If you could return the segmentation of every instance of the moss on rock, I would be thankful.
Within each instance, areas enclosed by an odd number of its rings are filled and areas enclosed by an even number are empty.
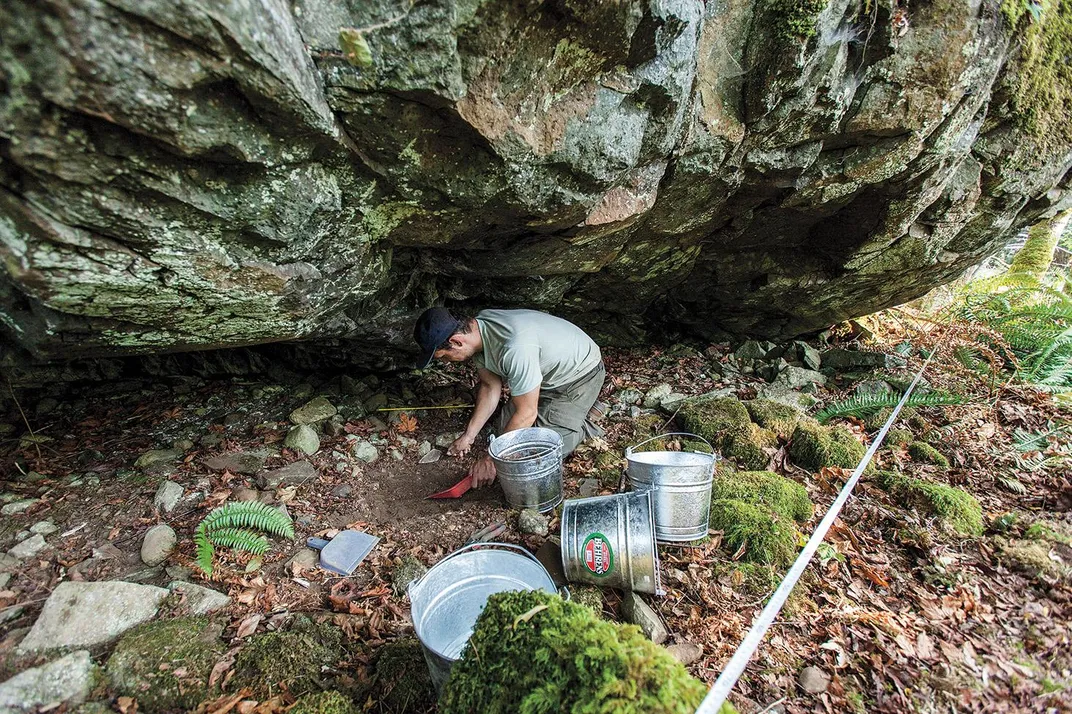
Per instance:
[[[1054,560],[1051,556],[1051,544],[1045,541],[1031,539],[1011,540],[1002,550],[1003,556],[1011,561],[1016,567],[1042,582],[1072,581],[1072,565],[1062,560]]]
[[[404,639],[387,644],[381,650],[376,663],[376,695],[382,710],[392,714],[400,714],[411,711],[422,711],[429,708],[435,703],[436,695],[423,655],[420,644],[416,639]]]
[[[235,686],[249,686],[256,693],[275,692],[278,686],[284,685],[293,693],[298,695],[322,688],[323,670],[334,667],[343,657],[342,632],[337,628],[325,623],[315,623],[301,616],[289,630],[256,635],[237,653],[235,667]]]
[[[777,444],[777,436],[775,432],[761,427],[755,424],[749,423],[743,431],[734,435],[726,441],[723,447],[723,454],[738,461],[743,468],[750,470],[756,470],[765,469],[770,462]]]
[[[328,691],[320,693],[307,694],[297,699],[293,707],[289,710],[289,714],[358,714],[359,710],[349,698],[337,691]]]
[[[854,468],[863,459],[866,449],[849,430],[842,426],[824,427],[812,418],[803,418],[793,432],[788,452],[796,464],[810,470],[817,471],[825,466],[832,466],[844,468]]]
[[[747,471],[716,477],[713,483],[712,500],[736,500],[767,508],[784,518],[804,522],[811,518],[813,511],[813,505],[804,487],[793,480],[769,471]]]
[[[710,514],[710,528],[723,531],[723,543],[731,552],[744,551],[740,558],[746,562],[781,566],[788,565],[796,553],[797,543],[796,531],[791,519],[784,518],[761,506],[734,499],[712,500]]]
[[[716,448],[725,452],[735,437],[742,434],[747,436],[751,429],[751,422],[747,409],[739,400],[727,396],[717,398],[689,399],[680,409],[679,416],[688,430],[706,439]]]
[[[1051,521],[1040,520],[1031,524],[1026,530],[1024,534],[1026,538],[1037,540],[1048,541],[1072,546],[1072,528],[1063,524]]]
[[[647,640],[637,627],[606,622],[596,617],[590,609],[540,591],[498,593],[491,596],[459,661],[454,666],[439,705],[441,714],[501,714],[549,712],[639,714],[692,714],[707,690],[662,648]]]
[[[219,638],[220,628],[204,617],[187,617],[146,623],[130,630],[119,641],[106,666],[106,673],[112,687],[120,694],[135,697],[143,711],[151,712],[193,709],[209,695],[208,679],[213,666],[226,650]]]
[[[924,510],[928,513],[936,516],[955,531],[964,535],[977,536],[983,533],[982,509],[976,498],[962,489],[943,484],[905,477],[897,472],[884,471],[878,473],[878,481],[881,487],[888,491],[897,500]]]
[[[776,433],[780,437],[787,439],[791,436],[798,422],[803,415],[800,410],[786,404],[767,399],[756,399],[743,402],[752,420],[757,424]]]
[[[582,605],[591,609],[598,615],[602,615],[604,601],[602,589],[594,586],[588,586],[575,584],[571,584],[569,588],[571,601],[577,604]]]
[[[948,469],[950,464],[947,458],[939,452],[931,445],[924,442],[916,441],[909,444],[908,449],[908,453],[914,461],[934,465],[944,469]]]
[[[910,430],[901,428],[891,428],[887,433],[885,441],[886,445],[892,447],[898,447],[909,443],[914,440],[914,435]]]

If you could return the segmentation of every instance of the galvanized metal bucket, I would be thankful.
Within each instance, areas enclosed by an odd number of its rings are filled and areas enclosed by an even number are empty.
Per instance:
[[[539,427],[529,427],[508,432],[493,439],[489,446],[489,452],[507,500],[511,507],[522,509],[527,508],[545,512],[556,507],[563,500],[562,475],[562,438],[556,431]]]
[[[449,676],[451,668],[471,636],[477,619],[484,608],[489,596],[498,592],[541,589],[551,593],[556,593],[555,584],[543,565],[523,547],[505,543],[481,543],[463,547],[444,558],[408,586],[408,594],[411,601],[413,623],[434,685],[439,693]]]
[[[564,503],[561,520],[561,552],[566,577],[569,581],[663,595],[660,584],[651,493],[646,491],[569,500]]]
[[[714,471],[719,457],[706,439],[693,434],[683,433],[670,433],[651,438],[626,449],[627,475],[631,488],[636,491],[652,491],[656,539],[661,542],[683,542],[706,537],[709,526],[710,504]],[[711,453],[691,451],[634,451],[639,447],[666,436],[681,436],[703,442],[711,449]]]

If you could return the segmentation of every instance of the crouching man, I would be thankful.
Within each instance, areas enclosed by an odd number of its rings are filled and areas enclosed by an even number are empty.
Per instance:
[[[471,359],[478,369],[479,383],[474,409],[465,430],[447,452],[462,457],[470,451],[480,431],[497,410],[504,381],[510,392],[510,399],[500,411],[495,434],[533,426],[551,429],[562,435],[564,455],[571,453],[584,439],[603,434],[589,419],[589,412],[597,400],[606,375],[599,348],[585,332],[566,320],[533,310],[483,310],[474,317],[456,314],[443,307],[433,307],[422,313],[415,326],[414,337],[423,352],[417,368],[424,368],[434,359],[459,363]],[[473,487],[491,484],[497,475],[490,456],[485,456],[470,469]]]

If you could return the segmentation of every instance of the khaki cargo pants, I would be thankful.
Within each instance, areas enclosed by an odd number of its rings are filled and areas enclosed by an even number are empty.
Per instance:
[[[588,420],[588,413],[597,400],[607,375],[602,361],[597,367],[573,383],[557,390],[540,390],[535,426],[554,430],[563,437],[563,456],[571,453],[582,441],[593,436],[601,436],[603,431]],[[514,402],[510,400],[500,408],[496,434],[500,434],[515,412]]]

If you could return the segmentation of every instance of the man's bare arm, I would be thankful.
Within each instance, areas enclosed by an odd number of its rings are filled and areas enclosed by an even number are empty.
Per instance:
[[[504,433],[519,429],[533,426],[536,420],[540,389],[536,388],[525,394],[511,397],[514,407],[514,413],[505,427]],[[496,468],[489,454],[476,462],[469,472],[473,487],[478,488],[493,482],[496,476]]]
[[[469,452],[480,431],[497,409],[502,392],[502,381],[498,376],[487,370],[482,368],[477,370],[480,382],[477,392],[475,406],[465,431],[451,446],[448,450],[449,455],[463,456]]]

